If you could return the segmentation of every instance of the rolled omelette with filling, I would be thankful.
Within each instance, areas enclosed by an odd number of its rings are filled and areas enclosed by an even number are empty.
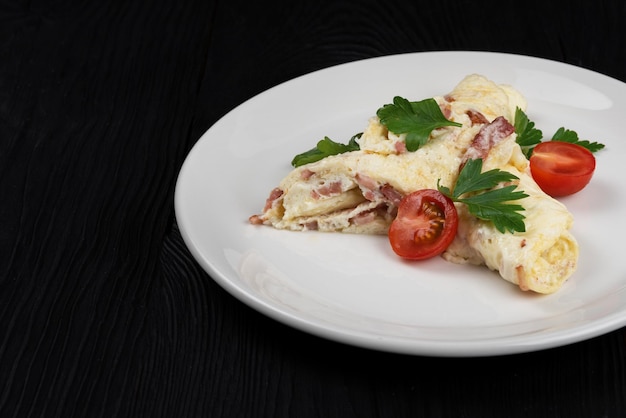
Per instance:
[[[436,189],[438,184],[452,187],[459,173],[461,164],[469,158],[483,158],[483,172],[496,167],[519,177],[519,188],[530,196],[518,201],[524,208],[526,232],[500,233],[491,222],[482,221],[469,214],[465,205],[456,204],[459,215],[459,230],[454,241],[442,256],[450,262],[485,265],[522,289],[543,293],[551,293],[559,289],[576,268],[579,247],[570,232],[573,217],[562,204],[541,191],[530,175],[528,163],[511,131],[516,108],[526,109],[526,102],[523,96],[510,86],[497,84],[480,75],[473,74],[464,78],[448,95],[434,97],[447,119],[460,123],[462,127],[446,127],[433,130],[427,143],[414,152],[408,152],[404,143],[405,135],[397,135],[387,130],[376,117],[371,118],[359,141],[359,150],[331,156],[293,169],[271,192],[261,214],[250,216],[250,223],[268,225],[275,228],[296,231],[312,230],[361,234],[385,234],[396,215],[398,204],[405,195],[420,189]]]
[[[524,207],[526,231],[522,233],[499,233],[491,222],[480,220],[470,214],[465,205],[456,205],[459,216],[459,225],[455,239],[442,256],[450,262],[485,265],[492,270],[498,271],[501,277],[525,290],[547,294],[556,292],[576,269],[579,252],[579,247],[576,240],[570,231],[573,223],[573,216],[562,203],[544,193],[532,178],[530,174],[528,161],[513,138],[509,137],[492,148],[483,162],[483,171],[497,168],[511,173],[519,178],[518,187],[529,196],[515,202]]]

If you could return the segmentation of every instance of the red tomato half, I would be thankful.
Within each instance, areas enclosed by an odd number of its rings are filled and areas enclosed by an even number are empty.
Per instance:
[[[549,141],[538,144],[534,149],[530,158],[530,168],[532,176],[536,182],[544,192],[554,197],[570,195],[583,189],[591,180],[596,164],[595,158],[589,150],[579,145],[557,141]]]
[[[434,189],[425,189],[411,193],[404,197],[399,206],[397,215],[389,229],[389,239],[394,252],[401,257],[414,260],[420,260],[430,258],[440,254],[445,251],[455,237],[458,226],[458,216],[457,211],[451,199]]]

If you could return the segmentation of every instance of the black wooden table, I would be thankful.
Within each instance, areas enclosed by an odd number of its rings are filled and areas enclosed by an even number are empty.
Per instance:
[[[210,126],[239,103],[288,79],[336,64],[397,53],[443,50],[482,50],[530,55],[578,65],[626,82],[626,6],[620,1],[494,3],[458,1],[338,1],[268,2],[189,0],[119,1],[0,1],[0,416],[5,417],[308,417],[505,417],[617,417],[626,415],[626,331],[620,330],[576,344],[536,352],[497,357],[449,358],[410,356],[373,351],[332,342],[292,329],[260,314],[229,295],[199,267],[184,244],[174,214],[174,190],[178,173],[191,147]]]

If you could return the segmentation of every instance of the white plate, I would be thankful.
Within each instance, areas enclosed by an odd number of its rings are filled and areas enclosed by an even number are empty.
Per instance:
[[[309,333],[356,346],[399,353],[440,356],[485,356],[533,351],[573,343],[620,328],[626,324],[626,267],[621,239],[625,233],[623,167],[626,157],[624,118],[626,114],[626,84],[598,73],[561,63],[529,57],[495,53],[465,52],[428,52],[381,57],[337,66],[302,76],[264,92],[235,108],[207,131],[192,149],[179,175],[175,198],[176,216],[186,244],[202,267],[228,292],[265,315]],[[558,293],[546,296],[523,292],[486,269],[455,265],[439,259],[416,263],[402,262],[391,252],[386,237],[280,231],[248,224],[248,216],[260,212],[270,190],[290,171],[291,157],[308,149],[326,135],[342,143],[364,128],[377,109],[397,95],[416,100],[447,93],[468,73],[480,73],[497,82],[512,84],[529,99],[528,115],[548,137],[561,126],[577,131],[581,138],[602,142],[608,147],[597,155],[597,170],[590,184],[582,193],[562,199],[575,216],[574,232],[580,243],[579,269]]]

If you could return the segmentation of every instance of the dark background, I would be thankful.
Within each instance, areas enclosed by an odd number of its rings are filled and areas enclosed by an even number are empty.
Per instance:
[[[262,91],[294,77],[336,64],[395,53],[440,50],[484,50],[532,55],[577,65],[626,81],[626,2],[604,0],[559,2],[395,1],[210,1],[206,0],[0,1],[0,417],[346,417],[613,417],[626,416],[626,331],[620,330],[581,343],[539,352],[491,358],[448,359],[388,354],[334,343],[291,329],[255,312],[226,293],[203,272],[186,249],[176,224],[173,203],[175,180],[186,155],[205,130],[236,105]]]

